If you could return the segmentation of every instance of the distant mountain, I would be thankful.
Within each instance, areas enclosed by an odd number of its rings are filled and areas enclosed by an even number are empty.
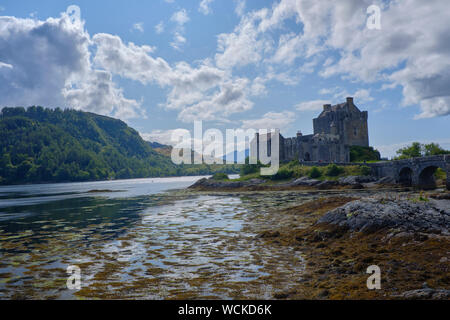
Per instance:
[[[182,175],[208,174],[230,170],[234,172],[239,169],[232,167],[214,167],[203,165],[194,166],[184,165],[178,166],[172,163],[170,157],[154,150],[167,148],[163,145],[153,145],[159,147],[154,149],[152,145],[142,139],[138,133],[121,120],[86,112],[72,110],[50,109],[40,107],[18,108],[10,108],[4,107],[0,114],[0,184],[103,180]]]

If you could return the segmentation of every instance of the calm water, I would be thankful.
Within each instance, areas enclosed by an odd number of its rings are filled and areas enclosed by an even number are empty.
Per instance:
[[[272,298],[274,294],[287,288],[300,279],[304,264],[300,253],[284,247],[267,248],[255,237],[259,231],[270,229],[274,210],[309,198],[306,194],[279,193],[275,196],[270,193],[253,193],[244,195],[195,193],[185,189],[201,177],[180,177],[79,183],[15,186],[0,187],[0,299],[23,298],[37,299],[108,298],[141,299],[192,298]],[[68,275],[65,270],[70,264],[81,267],[82,290],[68,290],[66,284]]]

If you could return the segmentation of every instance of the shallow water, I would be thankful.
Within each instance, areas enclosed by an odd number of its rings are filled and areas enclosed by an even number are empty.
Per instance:
[[[161,299],[184,298],[245,298],[268,299],[278,292],[284,291],[301,279],[304,264],[301,253],[286,247],[266,247],[256,236],[259,231],[270,229],[273,220],[268,219],[273,210],[308,200],[313,196],[300,193],[279,192],[275,195],[269,192],[250,193],[243,195],[222,193],[206,194],[182,190],[200,177],[179,178],[145,179],[100,182],[0,187],[0,298],[62,299],[85,298]],[[65,270],[70,264],[81,267],[81,290],[68,290],[66,283],[68,275]]]

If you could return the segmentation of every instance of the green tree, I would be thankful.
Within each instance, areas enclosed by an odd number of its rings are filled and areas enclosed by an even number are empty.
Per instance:
[[[413,142],[411,146],[407,146],[396,151],[398,155],[397,159],[404,159],[423,156],[422,155],[422,145],[418,142]]]
[[[450,150],[446,150],[440,147],[439,144],[435,143],[431,143],[429,144],[424,144],[423,147],[423,155],[426,156],[432,156],[437,155],[450,154]]]
[[[398,155],[397,159],[404,159],[416,157],[426,156],[430,156],[446,154],[450,154],[450,151],[442,148],[436,143],[422,144],[418,142],[414,142],[409,146],[407,146],[396,151]]]

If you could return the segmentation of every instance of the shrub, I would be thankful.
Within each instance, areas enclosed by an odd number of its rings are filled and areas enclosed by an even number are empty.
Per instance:
[[[442,169],[441,168],[437,168],[437,169],[434,175],[435,175],[435,178],[439,180],[445,180],[446,176],[446,172]]]
[[[380,160],[380,152],[372,147],[355,146],[351,146],[350,149],[350,162],[355,162],[372,161],[376,161]]]
[[[229,178],[227,174],[223,173],[215,173],[212,177],[213,180],[228,180]]]
[[[292,177],[294,173],[292,170],[285,168],[280,168],[276,174],[271,176],[271,179],[274,180],[279,180],[288,179]]]
[[[310,170],[309,177],[312,178],[319,178],[322,174],[320,170],[316,167],[312,167],[311,172]]]
[[[300,164],[299,160],[297,159],[293,159],[295,160],[291,160],[287,165],[287,167],[291,168],[294,167],[299,166]]]
[[[367,176],[365,175],[371,175],[372,173],[372,169],[370,167],[366,166],[360,166],[360,169],[361,175]]]
[[[344,172],[344,168],[338,166],[334,164],[331,164],[327,166],[326,171],[326,175],[332,177],[338,176]]]

